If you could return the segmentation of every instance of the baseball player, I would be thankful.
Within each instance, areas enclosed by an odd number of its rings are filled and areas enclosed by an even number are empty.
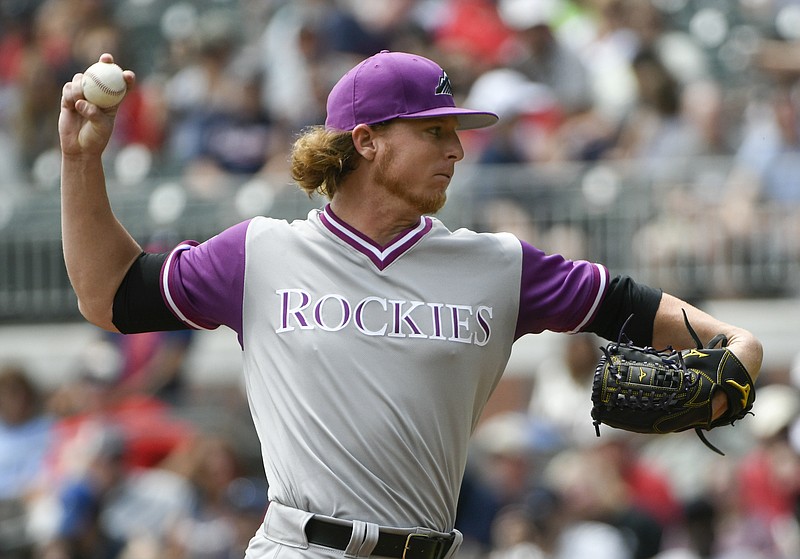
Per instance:
[[[755,379],[761,363],[761,345],[751,333],[717,319],[661,291],[610,273],[604,265],[547,254],[509,234],[483,234],[463,229],[451,231],[433,215],[442,207],[457,163],[464,157],[458,130],[489,126],[498,119],[493,113],[456,107],[447,74],[435,62],[413,54],[383,51],[363,61],[343,76],[328,95],[326,125],[308,129],[295,141],[291,171],[301,190],[327,196],[327,205],[294,222],[259,216],[235,225],[204,242],[184,241],[166,254],[146,254],[115,218],[106,193],[101,155],[111,134],[116,109],[101,110],[82,98],[80,73],[63,88],[59,126],[62,154],[62,231],[66,266],[84,317],[99,327],[124,333],[177,329],[214,329],[223,324],[234,331],[241,347],[248,399],[262,449],[271,500],[263,524],[253,538],[245,557],[389,557],[399,559],[442,559],[455,555],[462,538],[454,528],[456,504],[466,462],[469,438],[518,338],[548,330],[559,332],[589,331],[615,339],[628,316],[627,335],[643,344],[691,347],[695,343],[684,327],[683,309],[700,337],[726,334],[729,346]],[[713,413],[723,413],[727,402],[717,397]],[[126,82],[133,88],[135,75],[126,70]]]

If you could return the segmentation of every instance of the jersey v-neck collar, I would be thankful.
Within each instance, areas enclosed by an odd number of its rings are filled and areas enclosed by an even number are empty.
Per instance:
[[[433,220],[427,216],[421,216],[419,223],[403,232],[396,237],[385,246],[380,245],[339,218],[332,210],[328,203],[318,215],[323,226],[342,241],[368,258],[379,270],[383,270],[409,250],[433,228]]]

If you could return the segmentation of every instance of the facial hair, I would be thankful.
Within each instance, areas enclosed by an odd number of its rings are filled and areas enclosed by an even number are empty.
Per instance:
[[[392,147],[387,145],[382,159],[377,162],[375,172],[375,182],[384,188],[388,193],[408,204],[421,214],[435,214],[443,207],[446,201],[446,191],[431,191],[418,194],[409,188],[392,166],[397,159]]]

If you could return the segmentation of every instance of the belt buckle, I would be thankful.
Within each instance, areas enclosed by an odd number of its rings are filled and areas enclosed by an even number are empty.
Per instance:
[[[443,542],[436,538],[432,538],[430,535],[423,533],[411,533],[406,537],[406,541],[401,559],[410,559],[412,558],[407,558],[407,554],[412,544],[412,539],[415,538],[431,540],[436,544],[436,552],[433,557],[438,557],[439,549]]]

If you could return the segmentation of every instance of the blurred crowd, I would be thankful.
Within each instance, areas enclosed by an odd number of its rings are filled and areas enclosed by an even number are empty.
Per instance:
[[[561,186],[577,173],[579,194],[557,211],[570,215],[581,209],[594,216],[618,205],[636,204],[631,194],[646,189],[652,193],[631,247],[637,265],[645,266],[664,287],[683,294],[673,267],[685,264],[695,269],[710,261],[726,265],[704,282],[731,296],[797,293],[783,282],[786,268],[799,257],[800,159],[798,79],[800,75],[800,4],[787,0],[425,0],[191,0],[11,0],[0,3],[0,197],[57,189],[59,168],[56,124],[61,86],[107,51],[122,65],[137,72],[138,86],[123,102],[107,157],[111,182],[140,189],[144,179],[168,176],[182,191],[174,195],[212,201],[231,197],[245,179],[254,186],[239,203],[255,207],[291,188],[287,165],[288,148],[299,129],[324,121],[326,93],[348,67],[382,49],[413,51],[437,60],[448,72],[460,103],[499,112],[500,125],[462,134],[468,162],[488,168],[522,165],[552,170],[550,178],[501,172],[472,178],[478,208],[470,227],[512,230],[544,249],[592,259],[591,240],[577,227],[552,227],[541,220],[546,197],[558,198]],[[163,200],[157,205],[168,220],[172,214]],[[746,271],[754,266],[765,272],[752,276]],[[768,286],[762,277],[774,270]]]
[[[172,2],[163,0],[0,0],[0,204],[7,189],[46,191],[58,183],[57,116],[61,85],[106,52],[137,73],[138,85],[123,102],[108,155],[110,176],[128,185],[152,176],[177,176],[192,195],[212,200],[227,196],[242,177],[287,175],[287,150],[299,129],[324,121],[325,94],[348,67],[383,48],[427,55],[446,68],[462,104],[500,113],[500,125],[463,134],[468,160],[477,165],[616,165],[636,168],[661,190],[660,207],[638,235],[642,257],[667,263],[689,248],[698,260],[735,250],[746,237],[753,255],[777,250],[800,258],[800,120],[800,5],[790,0],[267,0]],[[799,369],[765,376],[752,417],[710,436],[728,456],[712,454],[692,433],[656,438],[630,436],[604,427],[597,438],[586,407],[599,340],[577,334],[556,345],[533,375],[509,372],[478,430],[460,502],[459,527],[466,535],[464,557],[499,559],[787,559],[800,557],[800,430]],[[209,409],[236,417],[247,405],[237,388],[204,402],[203,414],[183,369],[191,334],[99,338],[73,379],[54,390],[40,390],[20,363],[0,366],[0,557],[12,559],[223,559],[239,557],[264,513],[266,489],[257,451],[241,426],[221,433]],[[531,201],[496,184],[485,184],[477,226],[515,230],[543,248],[557,250],[571,237],[540,229]],[[685,175],[687,164],[724,157],[724,172]],[[573,258],[586,249],[578,240]]]
[[[448,70],[456,94],[466,103],[500,112],[503,124],[488,131],[469,134],[471,158],[484,163],[513,163],[636,159],[655,172],[666,172],[674,158],[738,154],[743,169],[763,181],[758,193],[780,201],[797,201],[798,195],[787,176],[797,171],[788,157],[781,161],[787,171],[774,168],[776,156],[796,148],[796,80],[800,66],[799,34],[790,24],[800,16],[794,2],[768,0],[707,3],[688,0],[271,0],[168,2],[155,0],[15,0],[0,5],[0,127],[7,150],[6,171],[36,182],[39,159],[57,146],[55,122],[61,85],[95,61],[101,52],[112,52],[122,66],[137,71],[139,86],[123,104],[112,151],[135,146],[149,153],[148,172],[181,170],[198,179],[198,188],[220,188],[219,174],[253,174],[271,166],[283,166],[290,138],[302,127],[324,121],[326,94],[346,69],[381,49],[414,51],[437,60]]]
[[[21,362],[0,364],[0,557],[7,559],[93,559],[240,558],[266,511],[267,487],[254,430],[241,387],[216,384],[201,394],[186,381],[186,360],[194,339],[192,331],[123,335],[98,332],[97,337],[89,341],[74,366],[74,374],[45,388]]]

